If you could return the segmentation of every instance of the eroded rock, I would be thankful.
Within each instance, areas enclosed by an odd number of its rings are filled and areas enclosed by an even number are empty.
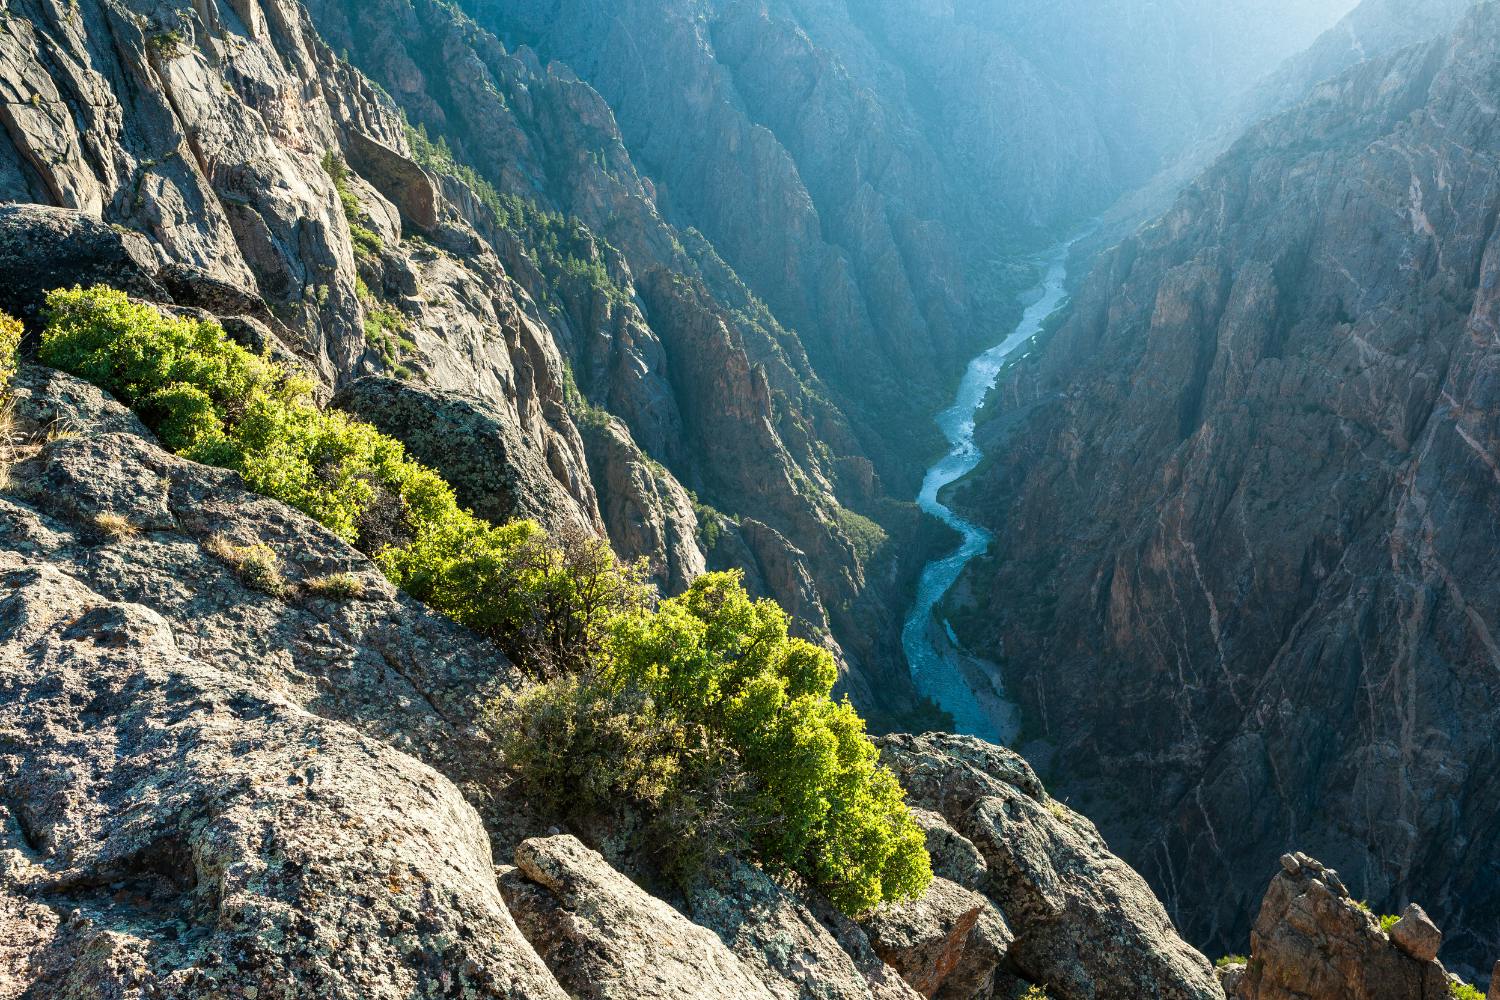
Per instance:
[[[1414,958],[1383,933],[1374,917],[1352,899],[1335,872],[1303,854],[1285,856],[1281,870],[1272,880],[1251,934],[1251,958],[1243,974],[1225,982],[1240,1000],[1290,1000],[1315,996],[1321,1000],[1427,1000],[1448,995],[1448,978],[1441,964],[1430,955],[1423,959]],[[1419,940],[1432,940],[1426,933]],[[1408,914],[1415,924],[1417,914]]]

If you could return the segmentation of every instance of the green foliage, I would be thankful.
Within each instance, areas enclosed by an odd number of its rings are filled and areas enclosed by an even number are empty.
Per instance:
[[[878,523],[865,516],[843,507],[838,507],[836,515],[837,525],[849,539],[855,549],[856,555],[862,565],[867,565],[889,541],[889,535]]]
[[[23,332],[23,326],[20,321],[0,311],[0,390],[7,388],[18,371],[18,354]]]
[[[729,518],[714,508],[701,502],[696,494],[690,493],[690,498],[697,523],[697,537],[705,552],[710,553],[715,551],[723,538]]]
[[[844,913],[863,913],[881,902],[918,895],[932,879],[923,833],[910,815],[893,775],[877,763],[877,753],[851,705],[830,698],[837,672],[828,652],[788,635],[788,616],[772,601],[751,601],[735,574],[711,574],[696,581],[684,595],[662,602],[655,613],[621,616],[614,633],[615,668],[624,682],[647,692],[660,710],[720,736],[753,780],[753,788],[741,811],[750,816],[751,843],[763,862],[808,876]]]
[[[180,54],[186,40],[182,31],[175,29],[156,33],[148,37],[147,44],[151,51],[160,58],[172,58]]]
[[[397,585],[469,627],[494,639],[511,658],[534,676],[544,678],[585,671],[600,663],[615,617],[647,607],[651,595],[639,566],[620,565],[606,543],[578,532],[566,533],[556,545],[535,522],[523,521],[497,526],[457,510],[422,523],[411,546],[388,549],[380,556],[381,566]]]
[[[1379,916],[1379,923],[1381,931],[1388,934],[1391,930],[1401,919],[1400,915],[1390,914]]]
[[[1226,968],[1231,966],[1248,964],[1248,959],[1242,955],[1226,955],[1219,958],[1215,963],[1218,968]]]
[[[1051,1000],[1043,987],[1039,986],[1033,985],[1022,995],[1021,1000]]]
[[[306,589],[313,596],[336,602],[341,602],[358,599],[365,595],[365,587],[363,581],[356,575],[349,573],[333,573],[311,579],[306,582]]]
[[[106,288],[76,289],[50,293],[40,360],[100,385],[136,411],[167,447],[192,459],[240,471],[252,489],[292,505],[371,553],[392,541],[391,528],[433,511],[457,512],[452,492],[433,472],[406,459],[400,443],[341,413],[320,411],[310,398],[308,382],[229,340],[215,323],[167,317],[151,306],[133,303],[123,293]]]
[[[1455,1000],[1485,1000],[1485,993],[1474,986],[1455,979],[1450,981],[1449,996]]]
[[[842,911],[853,914],[923,891],[932,877],[924,838],[850,704],[831,699],[837,668],[827,651],[789,635],[787,615],[773,602],[750,600],[737,573],[703,576],[682,596],[656,604],[641,567],[621,565],[606,544],[578,530],[552,540],[532,521],[495,526],[458,507],[452,489],[432,471],[407,459],[400,443],[339,412],[318,410],[304,381],[229,340],[216,324],[168,317],[107,288],[53,292],[49,297],[41,359],[105,387],[135,409],[168,446],[200,461],[238,470],[255,490],[288,503],[370,552],[395,585],[495,641],[517,664],[549,682],[521,701],[520,714],[500,729],[511,769],[544,805],[575,811],[625,801],[643,812],[654,842],[669,844],[668,870],[685,870],[716,853],[748,847],[767,866],[798,873],[822,888]],[[240,546],[216,535],[207,546],[250,586],[281,596],[289,590],[275,552],[262,545]],[[353,596],[347,580],[328,578],[307,585],[315,596]]]

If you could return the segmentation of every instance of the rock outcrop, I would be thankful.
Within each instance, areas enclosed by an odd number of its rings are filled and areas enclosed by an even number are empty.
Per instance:
[[[1449,977],[1435,957],[1440,935],[1417,906],[1410,909],[1388,936],[1367,909],[1355,904],[1336,872],[1303,855],[1286,855],[1268,890],[1251,935],[1251,957],[1232,994],[1240,1000],[1291,1000],[1308,996],[1326,1000],[1424,1000],[1449,996]]]
[[[891,736],[881,741],[882,759],[897,774],[915,805],[938,813],[982,855],[987,869],[978,886],[1003,915],[1015,937],[1006,948],[1006,967],[1047,986],[1049,995],[1061,1000],[1116,996],[1146,996],[1206,1000],[1223,996],[1207,961],[1178,937],[1164,909],[1140,876],[1112,855],[1090,822],[1047,796],[1028,764],[1016,754],[967,736]],[[1099,940],[1110,940],[1109,948],[1096,947]]]
[[[390,377],[368,376],[344,385],[331,403],[402,442],[413,457],[439,472],[454,488],[460,504],[497,525],[520,519],[534,519],[550,532],[582,531],[602,535],[604,530],[591,480],[573,480],[574,471],[584,466],[581,440],[553,445],[539,456],[522,436],[522,429],[480,398],[411,384]],[[518,391],[518,408],[545,407],[549,401],[524,385]]]
[[[1285,850],[1304,848],[1344,872],[1355,894],[1386,910],[1419,898],[1448,933],[1447,955],[1481,969],[1500,933],[1500,874],[1491,845],[1500,805],[1493,731],[1500,722],[1500,678],[1493,635],[1500,618],[1497,523],[1495,349],[1500,162],[1495,153],[1500,7],[1479,4],[1453,35],[1360,66],[1288,113],[1260,124],[1185,192],[1169,214],[1101,259],[1040,359],[1021,367],[980,439],[995,463],[960,496],[960,505],[999,532],[993,559],[973,565],[966,581],[981,597],[959,630],[972,647],[1003,650],[1007,689],[1022,702],[1028,732],[1050,745],[1049,774],[1156,887],[1191,939],[1221,952],[1241,948],[1265,872]]]
[[[686,1000],[707,995],[739,1000],[771,1000],[772,995],[739,961],[712,932],[689,921],[669,905],[646,894],[573,837],[564,835],[525,841],[516,848],[516,867],[501,876],[502,891],[522,930],[571,996],[583,1000]]]
[[[300,997],[380,998],[452,992],[519,998],[732,996],[784,1000],[973,1000],[1016,995],[1063,956],[1082,967],[1051,989],[1058,1000],[1159,990],[1162,997],[1194,996],[1180,943],[1117,859],[1040,805],[1041,786],[1014,754],[957,737],[899,738],[886,747],[919,795],[945,871],[969,884],[940,880],[926,896],[855,924],[816,895],[731,858],[674,903],[651,895],[625,877],[639,859],[603,857],[571,835],[548,835],[507,784],[483,707],[513,697],[525,681],[493,646],[395,592],[367,558],[301,514],[245,490],[237,475],[167,455],[131,414],[93,387],[51,370],[24,365],[14,395],[7,473],[0,488],[0,934],[0,982],[20,996]],[[1012,837],[988,811],[1022,803],[1020,818],[1044,840],[1062,913],[1039,912],[995,841]],[[1087,899],[1101,907],[1091,918],[1077,911]],[[609,831],[577,830],[608,845]],[[340,576],[337,597],[319,581]]]

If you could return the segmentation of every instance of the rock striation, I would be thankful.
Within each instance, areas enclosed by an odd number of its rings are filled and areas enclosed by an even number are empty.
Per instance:
[[[1008,689],[1021,699],[1029,733],[1047,742],[1052,778],[1150,879],[1191,939],[1222,952],[1242,947],[1265,869],[1298,845],[1343,871],[1354,894],[1388,910],[1418,898],[1448,931],[1448,958],[1482,969],[1500,932],[1500,870],[1489,847],[1500,806],[1493,740],[1500,689],[1492,632],[1500,618],[1500,581],[1494,566],[1497,490],[1493,343],[1500,167],[1493,149],[1500,8],[1480,4],[1454,34],[1354,68],[1291,111],[1260,124],[1181,195],[1172,211],[1101,259],[1038,362],[1024,366],[981,436],[993,465],[973,480],[961,503],[998,533],[994,559],[970,568],[969,644],[1004,651]]]

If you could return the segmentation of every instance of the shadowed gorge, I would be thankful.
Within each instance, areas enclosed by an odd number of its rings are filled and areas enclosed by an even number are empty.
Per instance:
[[[1480,1000],[1500,1000],[1500,801],[1494,733],[1500,728],[1500,453],[1494,401],[1500,6],[1479,0],[0,0],[0,1000],[919,1000]]]

